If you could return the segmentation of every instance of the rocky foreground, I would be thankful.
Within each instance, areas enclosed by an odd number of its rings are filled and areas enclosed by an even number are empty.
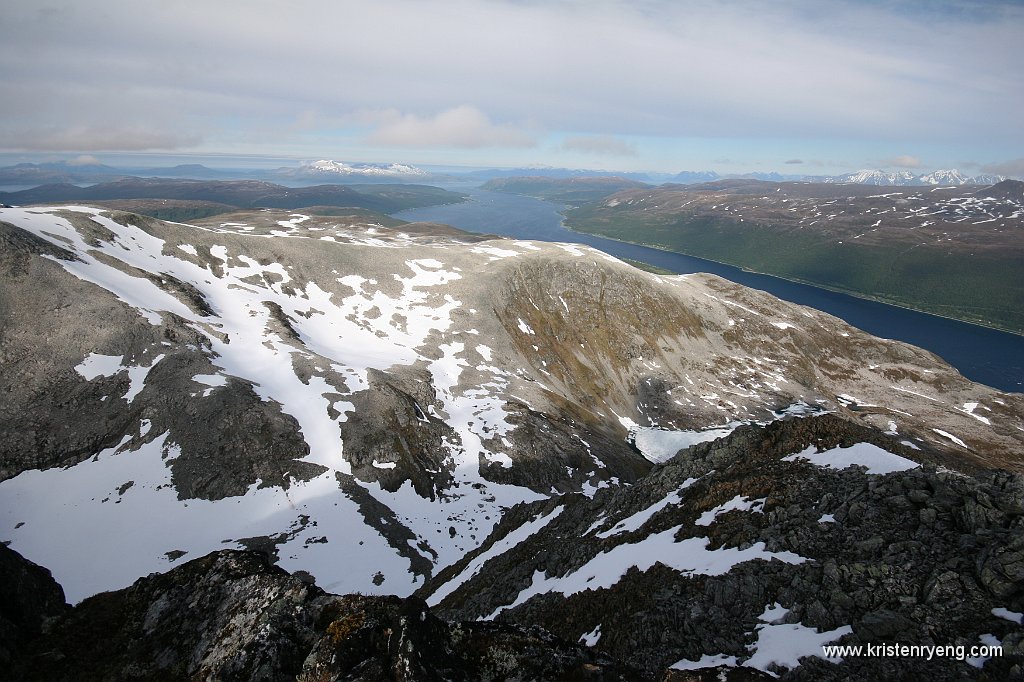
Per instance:
[[[413,597],[327,594],[305,575],[292,575],[273,565],[265,553],[223,550],[70,607],[47,571],[0,547],[4,607],[0,624],[0,662],[19,680],[181,679],[256,680],[673,680],[702,679],[867,680],[872,679],[999,680],[1024,678],[1024,478],[991,471],[971,477],[915,463],[879,448],[870,464],[843,468],[815,463],[812,451],[835,452],[891,441],[830,415],[742,428],[728,438],[687,449],[631,487],[600,491],[592,498],[574,494],[512,509],[480,549],[444,571]],[[999,656],[949,658],[823,657],[825,643],[947,645],[1002,644]],[[533,533],[509,543],[525,527]]]

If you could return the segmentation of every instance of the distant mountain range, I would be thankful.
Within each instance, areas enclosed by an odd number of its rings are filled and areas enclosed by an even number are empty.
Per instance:
[[[120,168],[97,163],[54,162],[42,163],[22,163],[0,168],[0,185],[91,184],[131,177],[153,177],[214,180],[261,180],[291,184],[336,184],[394,182],[425,184],[526,177],[559,179],[582,178],[618,178],[657,185],[662,183],[697,184],[726,179],[739,179],[784,182],[852,183],[885,186],[924,186],[993,185],[1007,178],[988,174],[969,176],[955,169],[939,170],[924,174],[915,174],[909,171],[860,170],[852,173],[830,176],[760,172],[740,174],[720,174],[714,171],[684,171],[677,173],[616,172],[599,170],[541,167],[469,170],[462,172],[447,169],[443,172],[400,163],[353,163],[323,159],[316,161],[270,169],[238,169],[212,168],[199,164],[188,164],[159,168]]]
[[[939,170],[925,174],[915,174],[908,171],[865,170],[833,176],[785,175],[776,172],[720,175],[713,171],[683,171],[672,177],[670,182],[681,184],[695,184],[715,181],[722,179],[752,179],[776,182],[793,181],[815,182],[835,184],[862,184],[884,186],[926,186],[993,185],[1006,179],[1002,176],[987,174],[968,176],[955,169]]]
[[[900,171],[890,172],[878,170],[862,170],[852,173],[824,178],[822,182],[833,183],[849,183],[890,186],[940,185],[945,186],[972,185],[993,185],[1006,179],[1002,176],[985,174],[976,176],[966,176],[956,169],[938,170],[931,173],[916,175],[908,171]]]
[[[304,164],[297,169],[287,169],[291,174],[300,175],[325,176],[335,175],[361,177],[379,177],[394,178],[423,177],[431,174],[423,169],[410,165],[396,163],[386,164],[351,164],[330,160],[320,160],[315,162]]]
[[[264,178],[283,182],[294,181],[314,181],[318,183],[333,184],[396,182],[407,183],[439,183],[450,182],[455,179],[450,175],[429,171],[409,164],[393,163],[384,164],[352,163],[324,159],[313,162],[307,162],[297,167],[284,167],[262,173]]]
[[[271,208],[294,209],[312,206],[346,207],[366,209],[386,214],[406,209],[463,201],[464,195],[429,186],[375,183],[371,184],[320,184],[312,186],[288,187],[258,180],[210,180],[127,177],[83,187],[67,183],[46,184],[31,189],[14,192],[0,192],[0,203],[14,205],[65,202],[84,202],[110,200],[145,199],[209,202],[241,208]]]

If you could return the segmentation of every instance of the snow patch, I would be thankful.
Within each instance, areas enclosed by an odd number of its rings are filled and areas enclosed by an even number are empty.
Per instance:
[[[931,430],[943,437],[964,448],[969,449],[965,442],[957,437],[941,429],[934,428]]]
[[[702,526],[710,526],[719,515],[732,511],[746,511],[754,513],[763,513],[763,508],[767,498],[761,498],[752,500],[744,496],[737,495],[730,500],[707,511],[703,512],[699,518],[695,521],[695,525]]]
[[[83,361],[73,369],[89,382],[100,376],[109,377],[113,376],[126,368],[122,366],[123,355],[116,356],[104,355],[96,353],[89,353]]]
[[[630,420],[629,424],[623,423],[630,431],[630,435],[635,445],[647,460],[656,463],[663,463],[675,456],[679,451],[698,443],[713,441],[728,435],[742,424],[741,422],[732,422],[724,426],[700,431],[683,431],[667,430],[654,427],[640,427]]]
[[[919,467],[917,463],[889,452],[875,445],[868,443],[858,443],[846,448],[834,448],[819,452],[815,446],[810,446],[801,452],[784,457],[782,461],[792,462],[801,459],[820,467],[842,470],[852,466],[864,466],[868,473],[881,475],[913,469]]]
[[[643,573],[648,570],[658,562],[681,573],[700,575],[723,575],[739,564],[753,560],[777,560],[793,564],[803,563],[805,558],[789,551],[775,552],[767,551],[763,542],[756,543],[744,549],[732,548],[707,549],[711,539],[697,536],[676,542],[675,535],[683,526],[676,526],[660,533],[650,535],[636,543],[624,543],[594,557],[578,569],[563,576],[548,577],[543,571],[535,571],[531,585],[519,593],[512,603],[500,607],[487,618],[492,619],[501,612],[524,603],[536,595],[557,592],[567,597],[588,590],[607,589],[618,583],[629,569],[635,567]]]

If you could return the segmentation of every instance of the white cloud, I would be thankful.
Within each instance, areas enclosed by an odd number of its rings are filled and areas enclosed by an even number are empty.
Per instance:
[[[513,126],[495,124],[481,111],[473,106],[461,105],[428,117],[421,117],[414,114],[402,114],[394,110],[388,110],[369,115],[377,120],[377,125],[367,138],[368,142],[387,146],[404,147],[448,147],[471,148],[494,147],[530,147],[536,144],[535,138]]]
[[[561,146],[561,150],[597,155],[630,156],[634,156],[638,153],[635,145],[616,137],[608,135],[596,135],[592,136],[572,136],[565,138]]]
[[[521,2],[513,0],[422,2],[410,0],[305,0],[299,4],[263,0],[155,3],[115,0],[61,4],[61,11],[39,12],[39,0],[6,0],[0,32],[0,85],[5,105],[0,142],[10,149],[20,132],[41,129],[60,131],[122,129],[136,149],[140,126],[176,145],[202,137],[206,144],[274,145],[287,135],[351,141],[358,132],[336,124],[357,111],[392,112],[376,121],[367,141],[401,147],[525,148],[547,133],[556,138],[589,130],[636,140],[640,150],[659,137],[850,140],[897,144],[961,144],[960,154],[986,158],[968,145],[997,146],[1024,137],[1024,40],[1024,9],[1016,2],[990,3],[971,13],[948,11],[948,4],[799,0],[774,3],[746,0],[718,4],[691,0]],[[811,157],[826,153],[791,145],[784,154]]]
[[[131,125],[124,126],[110,125],[67,125],[66,127],[54,126],[21,130],[10,130],[0,131],[0,148],[7,149],[33,151],[121,151],[172,150],[197,144],[201,139],[197,136],[173,130],[163,130]],[[96,163],[95,157],[79,157],[92,159]]]

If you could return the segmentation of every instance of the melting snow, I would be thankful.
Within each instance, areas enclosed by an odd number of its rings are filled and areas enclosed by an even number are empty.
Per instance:
[[[631,422],[624,425],[631,429],[631,435],[637,448],[650,462],[661,463],[668,461],[681,450],[698,443],[713,441],[726,436],[740,426],[742,422],[732,422],[725,426],[699,431],[678,431],[668,430],[652,427],[640,427]]]
[[[278,547],[284,568],[309,570],[327,590],[409,594],[418,578],[409,573],[409,563],[370,526],[352,521],[363,518],[358,508],[339,489],[336,475],[350,471],[342,452],[339,424],[352,404],[338,398],[367,387],[367,369],[425,361],[417,351],[431,335],[451,329],[451,313],[462,304],[438,288],[462,276],[432,258],[405,261],[412,276],[394,275],[401,292],[391,298],[374,281],[352,274],[337,279],[353,291],[339,296],[311,281],[298,292],[286,267],[279,263],[262,264],[221,244],[208,250],[217,263],[212,268],[163,253],[164,241],[133,227],[123,226],[89,208],[61,208],[80,211],[113,233],[106,244],[89,245],[68,220],[41,210],[4,209],[47,240],[78,251],[79,261],[56,261],[71,274],[106,289],[157,325],[165,312],[174,313],[208,338],[216,373],[192,377],[210,393],[233,375],[251,383],[262,400],[275,402],[296,420],[311,452],[306,460],[329,467],[326,473],[306,483],[294,482],[289,489],[256,486],[244,496],[211,502],[178,499],[162,457],[174,456],[175,450],[148,444],[129,454],[109,451],[69,469],[28,472],[0,484],[0,495],[10,528],[22,521],[31,532],[15,533],[13,545],[38,562],[50,566],[73,598],[125,586],[140,575],[167,568],[166,551],[179,547],[193,557],[236,542],[232,538],[290,532],[295,538]],[[417,547],[430,546],[440,566],[454,561],[481,542],[506,507],[544,497],[528,489],[484,481],[479,472],[480,454],[504,467],[512,464],[505,453],[489,453],[483,444],[510,432],[502,402],[490,396],[508,383],[502,378],[460,391],[457,380],[467,364],[462,343],[441,344],[442,355],[426,366],[435,378],[438,398],[459,440],[443,444],[452,455],[453,477],[460,492],[438,502],[421,498],[409,484],[393,494],[365,483],[368,492],[392,509],[417,537]],[[148,279],[133,276],[94,256],[100,248],[129,267],[167,275],[196,288],[216,315],[196,313]],[[124,367],[122,357],[91,354],[75,369],[86,379],[129,371],[128,401],[141,390],[150,367]],[[293,356],[318,353],[340,377],[321,373],[299,378],[292,366]],[[268,303],[276,304],[302,343],[276,332]],[[301,511],[321,525],[315,532],[329,541],[303,544],[315,531],[295,525]],[[510,256],[517,252],[481,247],[489,255]],[[385,587],[376,587],[371,579],[380,570],[386,577]],[[122,495],[111,494],[129,479],[136,483]],[[285,222],[294,227],[306,218],[297,214]],[[394,464],[376,461],[378,469]]]
[[[331,591],[379,593],[408,592],[415,588],[408,561],[397,555],[378,532],[364,524],[351,522],[360,516],[356,504],[340,493],[332,471],[304,483],[293,481],[290,489],[252,486],[244,496],[212,501],[194,499],[179,501],[166,463],[179,455],[176,446],[166,444],[164,434],[132,451],[104,450],[95,457],[68,468],[27,471],[0,484],[0,527],[11,529],[20,522],[25,525],[5,532],[15,549],[50,569],[73,604],[97,592],[127,587],[141,575],[168,570],[167,550],[176,548],[187,552],[186,561],[225,547],[241,547],[238,538],[286,533],[294,536],[279,546],[282,567],[291,570],[301,568],[316,576],[319,585]],[[386,576],[385,588],[374,585],[373,577],[378,570]],[[311,536],[326,536],[330,542],[303,544]],[[318,523],[302,526],[298,518],[307,514]],[[359,553],[348,549],[362,542]],[[128,480],[134,484],[119,492]]]
[[[526,334],[535,335],[535,333],[529,325],[529,324],[525,322],[519,317],[517,327],[518,325],[519,330]]]
[[[742,664],[746,667],[753,667],[776,676],[769,668],[774,665],[789,668],[798,667],[800,657],[815,656],[837,664],[841,658],[827,658],[823,656],[822,646],[853,632],[852,627],[848,625],[829,631],[819,632],[815,629],[798,623],[792,624],[778,623],[790,612],[777,603],[773,607],[767,608],[760,618],[763,622],[754,629],[758,637],[757,641],[748,646],[754,653]]]
[[[539,516],[517,528],[501,539],[492,544],[490,548],[475,557],[461,572],[450,579],[428,597],[426,601],[432,608],[437,605],[480,571],[487,562],[519,545],[538,532],[561,514],[565,507],[559,505],[555,510],[545,515]]]
[[[841,470],[855,465],[865,467],[868,474],[886,474],[918,468],[918,463],[889,452],[877,446],[867,443],[858,443],[846,448],[835,448],[819,452],[813,445],[801,452],[784,457],[782,461],[791,462],[800,459],[805,460],[816,466]]]
[[[987,425],[992,425],[989,419],[980,415],[975,414],[975,410],[979,407],[979,402],[965,402],[961,411],[969,415]]]
[[[610,529],[597,533],[596,537],[604,539],[627,532],[632,532],[639,529],[651,518],[656,514],[670,505],[677,504],[682,501],[684,490],[700,479],[688,478],[678,489],[654,504],[618,522]],[[604,520],[603,515],[584,535],[590,532]]]
[[[957,437],[945,431],[935,428],[931,429],[936,433],[943,437],[964,448],[969,449],[965,442]]]
[[[723,654],[718,654],[712,655],[706,654],[696,661],[686,659],[682,659],[671,666],[671,669],[682,670],[694,670],[704,668],[723,666],[737,666],[737,657]]]
[[[743,549],[734,548],[706,549],[711,539],[698,537],[676,541],[675,536],[682,526],[676,526],[660,533],[650,535],[636,543],[624,543],[594,557],[578,569],[562,577],[547,577],[543,571],[535,571],[531,585],[520,593],[512,603],[498,608],[488,619],[492,618],[502,611],[524,603],[535,595],[557,592],[569,597],[585,590],[607,589],[614,585],[633,567],[644,573],[655,564],[660,563],[679,572],[704,575],[723,575],[735,566],[746,561],[776,559],[795,565],[806,560],[802,557],[789,551],[775,552],[767,551],[762,541]]]
[[[1009,611],[1008,609],[1001,607],[993,608],[991,612],[994,616],[1008,620],[1019,625],[1024,623],[1024,613]]]
[[[126,368],[121,365],[124,356],[111,356],[94,353],[90,353],[82,362],[73,369],[88,381],[90,381],[100,376],[107,377],[113,376]]]
[[[587,633],[585,633],[580,637],[578,641],[585,644],[586,646],[591,647],[595,646],[601,638],[601,626],[599,623],[594,629]]]
[[[761,498],[753,500],[743,496],[738,495],[730,500],[710,510],[703,512],[701,516],[695,521],[695,525],[702,526],[710,526],[719,515],[732,511],[748,511],[754,513],[763,513],[763,507],[767,498]]]

